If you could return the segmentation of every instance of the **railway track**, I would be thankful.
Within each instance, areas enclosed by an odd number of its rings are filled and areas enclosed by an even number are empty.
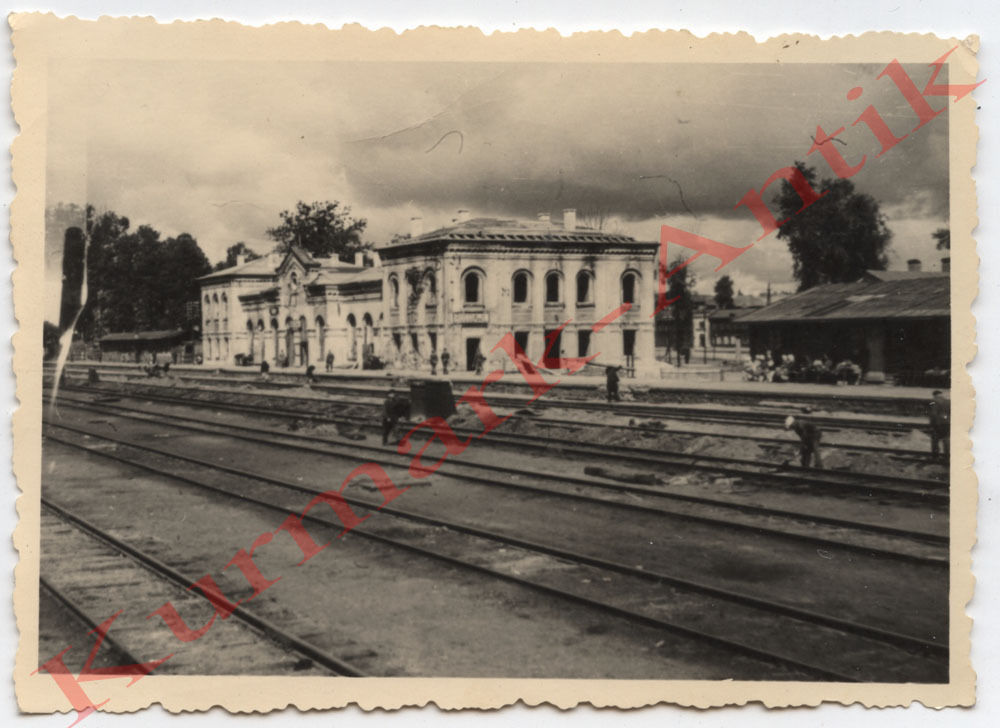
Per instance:
[[[618,617],[699,640],[815,678],[840,681],[869,680],[872,671],[916,681],[936,681],[947,675],[947,646],[934,641],[874,627],[613,562],[551,546],[386,506],[351,532],[362,537],[576,603]],[[178,472],[180,468],[153,464],[145,447],[122,438],[91,432],[91,444],[53,436],[50,430],[45,437],[71,447],[232,499],[286,514],[300,509],[303,495],[316,495],[316,488],[175,453],[157,452],[158,459],[198,463],[198,477]],[[528,579],[510,568],[512,550],[548,560],[553,565]],[[310,513],[305,521],[339,530],[340,522]],[[380,504],[345,495],[345,501],[358,508],[378,509]],[[692,597],[702,600],[702,607],[672,608],[671,595],[681,604],[692,604]],[[114,452],[93,446],[93,439],[117,443]],[[823,655],[835,664],[815,665],[815,655]],[[839,647],[835,653],[816,647],[832,643]],[[740,638],[733,636],[734,624],[739,626]],[[714,606],[705,611],[704,599]]]
[[[565,409],[612,413],[616,415],[652,419],[693,420],[702,423],[733,424],[779,428],[789,412],[800,412],[802,404],[789,402],[786,411],[739,410],[731,407],[720,409],[699,406],[659,403],[610,403],[591,400],[557,399],[548,396],[532,401],[527,397],[498,393],[490,394],[491,404],[517,409],[543,410],[548,409]],[[304,383],[304,375],[293,376],[278,374],[265,383],[254,375],[231,374],[226,376],[172,374],[177,380],[194,384],[208,384],[226,386],[249,384],[262,390],[283,390],[301,387]],[[828,430],[848,429],[875,432],[907,432],[913,430],[926,431],[928,427],[911,422],[876,420],[864,417],[833,417],[810,415],[810,420]],[[334,395],[360,395],[382,399],[392,383],[387,381],[386,386],[341,383],[337,384],[316,383],[311,386],[313,390]],[[149,380],[144,374],[109,370],[105,374],[120,381],[138,381]]]
[[[948,537],[944,534],[856,521],[817,513],[807,513],[754,505],[717,498],[676,493],[659,489],[561,473],[539,472],[524,468],[462,459],[447,463],[436,472],[487,486],[564,498],[742,531],[748,531],[807,543],[815,546],[844,548],[858,552],[942,566],[947,565]],[[300,432],[291,433],[264,427],[230,423],[210,423],[179,415],[127,407],[114,403],[95,403],[63,399],[63,404],[99,413],[112,413],[118,416],[158,424],[166,424],[183,430],[238,438],[255,444],[282,447],[365,462],[404,466],[411,460],[387,448],[365,445],[357,441],[346,442]],[[73,429],[68,425],[49,420],[51,426]],[[136,445],[151,452],[159,450],[146,445]],[[939,522],[944,526],[946,514],[941,512]]]
[[[523,434],[504,432],[502,427],[491,432],[485,443],[492,445],[505,445],[520,450],[544,452],[554,449],[567,455],[585,458],[598,456],[603,460],[622,461],[630,465],[643,465],[658,472],[701,471],[795,486],[804,485],[897,497],[911,497],[942,504],[949,503],[948,483],[938,480],[838,470],[820,470],[809,468],[785,468],[777,464],[744,459],[700,454],[690,454],[623,445],[608,446],[533,433]],[[375,419],[343,415],[319,414],[307,411],[288,409],[271,404],[258,406],[242,403],[143,392],[134,395],[122,394],[125,398],[138,398],[170,404],[220,409],[261,416],[346,425],[359,429],[378,430]],[[452,427],[457,435],[475,437],[480,432],[466,428]],[[80,387],[69,391],[92,394],[93,390]],[[312,405],[329,403],[307,399]]]
[[[615,424],[579,418],[571,420],[547,416],[511,414],[511,421],[525,420],[559,428],[584,429],[613,429],[631,433],[638,437],[654,434],[665,434],[690,440],[708,435],[719,434],[698,430],[686,430],[663,424],[672,421],[669,417],[642,417],[644,424],[634,425]],[[833,442],[826,440],[823,445],[825,450],[840,450],[850,453],[871,453],[884,456],[899,464],[926,463],[931,459],[925,451],[908,448],[897,448],[875,445]],[[333,397],[321,400],[316,398],[300,397],[283,394],[280,399],[312,406],[319,404],[342,404],[346,406],[362,406],[380,409],[383,402],[374,396],[363,399],[345,399]],[[754,442],[764,447],[783,448],[795,448],[797,443],[788,437],[772,437],[726,432],[726,440]],[[701,420],[700,424],[711,424],[710,416]],[[70,385],[69,389],[79,391],[91,391]],[[832,434],[839,429],[834,427],[826,430],[827,434]],[[206,389],[201,391],[225,393],[219,390]],[[134,379],[136,383],[143,384],[143,379]]]
[[[194,599],[210,603],[200,592],[187,590],[200,576],[187,575],[107,532],[63,506],[43,496],[42,528],[43,532],[42,585],[83,622],[93,628],[124,607],[152,609],[167,601],[178,603]],[[217,624],[201,638],[184,644],[156,671],[161,673],[188,672],[195,674],[278,674],[365,676],[360,668],[336,657],[258,616],[246,607],[238,606],[228,619]],[[117,621],[112,626],[113,633],[126,633],[136,646],[127,648],[122,643],[113,643],[123,654],[142,654],[144,659],[160,659],[168,654],[163,645],[180,647],[182,643],[165,637],[166,630],[136,614],[122,614],[121,621],[133,620],[129,626]],[[114,584],[117,593],[128,600],[123,604],[108,604],[107,587]]]

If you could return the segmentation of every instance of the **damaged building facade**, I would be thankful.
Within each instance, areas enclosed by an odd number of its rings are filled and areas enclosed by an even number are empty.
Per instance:
[[[233,364],[235,359],[301,367],[322,362],[331,351],[337,366],[360,366],[368,354],[397,369],[424,370],[433,354],[448,352],[453,370],[473,370],[480,354],[491,368],[513,368],[510,358],[491,349],[509,332],[532,361],[556,366],[558,358],[596,355],[596,363],[623,365],[640,374],[655,374],[653,305],[655,300],[658,244],[577,226],[575,210],[565,210],[561,224],[544,215],[533,221],[487,218],[468,219],[463,211],[451,225],[424,234],[416,218],[409,234],[379,247],[367,267],[359,255],[353,266],[334,259],[318,259],[297,248],[217,271],[200,279],[205,364]],[[594,326],[624,303],[632,304],[628,311],[604,326]]]

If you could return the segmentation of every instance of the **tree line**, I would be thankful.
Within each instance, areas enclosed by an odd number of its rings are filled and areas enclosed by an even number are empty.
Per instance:
[[[93,341],[108,333],[195,328],[199,322],[197,303],[199,299],[198,278],[211,272],[234,266],[242,254],[248,262],[262,256],[241,241],[229,246],[224,259],[212,266],[193,235],[187,233],[165,238],[152,226],[143,223],[134,228],[129,218],[112,211],[97,211],[94,205],[59,204],[46,210],[47,239],[54,244],[56,237],[62,239],[69,228],[80,228],[86,241],[87,302],[77,320],[76,333],[86,340]],[[338,201],[305,203],[300,201],[294,210],[280,212],[280,224],[266,231],[276,244],[274,250],[282,252],[295,244],[314,256],[334,256],[351,261],[355,252],[370,248],[360,239],[368,221],[351,217],[349,207],[342,207]],[[53,340],[59,329],[47,321],[45,337]]]

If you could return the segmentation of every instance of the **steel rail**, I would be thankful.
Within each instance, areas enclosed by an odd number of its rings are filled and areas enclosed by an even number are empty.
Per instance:
[[[611,403],[591,400],[553,399],[547,397],[533,400],[527,397],[498,393],[490,395],[492,403],[516,408],[543,409],[582,409],[661,419],[694,419],[711,422],[779,426],[789,413],[728,411],[666,403]],[[928,430],[927,426],[898,422],[870,420],[862,417],[844,418],[810,415],[811,421],[833,429],[858,429],[872,431]],[[173,374],[180,381],[227,384],[253,384],[256,388],[279,390],[303,386],[304,374],[296,375],[299,381],[260,381],[257,376],[234,373],[229,377],[185,374]],[[315,383],[311,385],[315,390],[336,393],[354,393],[383,395],[389,387],[376,385]],[[144,374],[104,370],[116,377],[128,381],[148,379]],[[789,411],[800,411],[803,405],[789,401]],[[769,393],[768,397],[773,400],[777,396]],[[279,373],[275,376],[290,376]]]
[[[44,577],[39,574],[39,585],[78,620],[92,631],[99,629],[100,624],[88,615],[67,596]],[[119,653],[128,665],[137,665],[143,662],[137,658],[115,638],[104,632],[102,636],[102,647],[108,648]],[[123,673],[122,677],[129,676]]]
[[[446,520],[427,516],[341,494],[347,503],[403,519],[449,529],[477,537],[498,542],[619,573],[643,580],[667,584],[757,609],[901,647],[905,649],[947,656],[948,647],[932,641],[850,621],[686,579],[635,567]],[[314,496],[320,491],[297,483],[187,455],[182,455],[77,428],[57,426],[82,433],[95,438],[124,445],[244,478],[256,480],[288,490]],[[204,483],[190,476],[173,473],[143,462],[129,459],[118,453],[94,449],[59,437],[52,440],[173,479],[287,513],[293,512],[282,506]],[[323,519],[317,519],[320,523],[340,529],[343,525]],[[372,534],[358,526],[351,531],[367,536]],[[435,556],[436,552],[420,550]],[[309,520],[308,514],[302,519]]]
[[[271,641],[304,656],[341,676],[362,677],[367,675],[355,666],[330,654],[287,632],[268,620],[253,614],[245,607],[238,605],[229,613],[259,632]],[[41,496],[41,504],[61,518],[134,560],[149,570],[187,590],[195,581],[174,568],[103,531],[98,527],[48,498]],[[211,604],[211,599],[199,590],[195,592]],[[99,452],[92,449],[83,448],[92,453]]]
[[[489,477],[453,472],[457,469],[466,468],[563,481],[569,484],[647,496],[739,511],[754,515],[771,516],[834,526],[941,545],[949,544],[949,537],[885,526],[726,501],[700,496],[671,493],[643,487],[602,481],[563,474],[540,473],[512,467],[466,461],[443,465],[437,472],[443,475],[481,483],[493,487],[521,490],[541,495],[562,497],[661,516],[809,543],[820,546],[841,548],[870,555],[875,554],[902,560],[947,567],[948,558],[915,554],[868,545],[835,540],[810,533],[801,533],[662,508],[652,508],[643,504],[598,498],[593,496]],[[256,443],[275,446],[275,436],[286,440],[285,446],[312,453],[364,462],[380,459],[384,463],[401,466],[399,462],[392,463],[386,458],[409,459],[376,447],[297,433],[293,435],[269,429],[229,423],[208,423],[175,415],[148,412],[115,405],[90,406],[67,400],[70,407],[160,424],[149,418],[156,417],[182,421],[167,423],[177,428],[225,437],[233,437]],[[325,446],[320,448],[306,445],[301,441],[311,441]],[[330,446],[350,449],[346,452],[332,452]],[[358,449],[374,453],[370,456],[360,455]],[[54,426],[73,429],[67,425],[49,422]],[[240,430],[254,435],[239,434]],[[149,446],[135,445],[141,449]]]
[[[611,447],[538,435],[522,435],[495,430],[490,433],[490,442],[542,450],[552,445],[564,451],[586,456],[600,450],[607,457],[637,461],[656,466],[693,469],[752,479],[770,479],[770,486],[775,480],[795,485],[813,485],[860,490],[866,493],[922,498],[942,503],[949,503],[948,483],[934,480],[845,471],[830,471],[812,468],[796,468],[794,472],[779,472],[774,470],[783,466],[736,458],[660,451],[654,455],[643,449],[624,445]],[[256,414],[333,423],[344,423],[377,430],[377,425],[366,419],[348,416],[337,416],[240,403],[190,398],[143,392],[116,395],[132,399],[144,399],[207,408],[225,409]],[[456,433],[477,437],[478,432],[464,428],[453,428]],[[322,400],[302,398],[311,403],[331,404]],[[84,388],[73,388],[76,392],[94,393]],[[893,488],[893,484],[912,487]],[[622,452],[628,453],[628,457],[623,457]],[[418,423],[408,422],[412,427]]]
[[[351,532],[364,538],[502,580],[511,582],[538,592],[577,603],[624,619],[710,643],[755,658],[796,668],[827,679],[845,682],[858,682],[856,677],[807,663],[735,640],[711,634],[595,600],[579,594],[506,573],[372,532],[358,526]],[[270,502],[203,483],[193,478],[161,470],[147,464],[130,460],[118,454],[94,449],[69,441],[53,438],[58,442],[109,459],[191,485],[285,514],[293,514],[294,510]],[[301,520],[330,528],[341,528],[340,524],[306,513]],[[387,507],[380,511],[394,515]],[[358,504],[357,500],[344,498],[349,502]],[[114,440],[100,435],[92,435],[103,439]]]

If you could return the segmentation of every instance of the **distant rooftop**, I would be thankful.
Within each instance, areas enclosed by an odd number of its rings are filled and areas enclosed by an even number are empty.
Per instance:
[[[227,267],[198,278],[199,281],[207,281],[232,277],[257,277],[274,275],[281,265],[289,255],[293,256],[308,269],[318,270],[321,275],[325,273],[353,273],[368,269],[345,262],[336,257],[321,257],[313,256],[298,246],[293,246],[284,254],[269,254],[243,264]]]
[[[171,329],[169,330],[158,330],[135,332],[129,332],[113,333],[100,337],[99,342],[138,341],[152,341],[176,338],[184,335],[184,331],[177,329]]]
[[[650,243],[640,243],[630,236],[609,233],[577,225],[572,229],[566,229],[562,225],[545,221],[537,221],[483,217],[479,217],[447,226],[412,237],[402,237],[379,248],[383,249],[434,241],[483,241],[534,242],[616,243],[649,245]]]
[[[870,271],[858,282],[820,285],[779,300],[772,304],[738,317],[740,322],[753,323],[771,323],[810,320],[842,320],[927,318],[946,317],[950,315],[950,279],[947,273],[938,273]]]

